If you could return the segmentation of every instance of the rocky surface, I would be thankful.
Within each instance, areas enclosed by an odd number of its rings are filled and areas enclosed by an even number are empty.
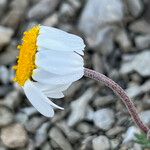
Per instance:
[[[24,128],[24,127],[19,124],[12,124],[2,129],[1,134],[1,139],[4,144],[9,148],[13,148],[24,147],[26,144],[28,140],[27,134]]]
[[[0,47],[2,47],[8,44],[11,40],[11,38],[14,32],[11,28],[3,27],[5,26],[0,26]]]
[[[101,109],[97,111],[93,114],[93,118],[94,124],[98,127],[103,130],[107,130],[111,128],[115,120],[115,118],[113,110],[104,108],[102,109]]]
[[[57,101],[57,103],[64,107],[65,111],[56,111],[54,118],[46,118],[38,113],[31,105],[26,98],[22,89],[11,80],[14,78],[14,71],[12,67],[16,62],[16,57],[19,52],[16,47],[20,44],[23,33],[26,29],[38,24],[43,24],[49,26],[53,26],[78,35],[84,38],[86,45],[84,60],[85,60],[85,67],[91,68],[108,76],[117,82],[121,86],[122,86],[135,103],[141,119],[149,126],[150,126],[150,43],[150,0],[58,0],[0,0],[0,150],[7,150],[11,149],[18,150],[105,150],[149,150],[134,142],[135,137],[134,134],[142,132],[135,126],[126,108],[119,98],[113,94],[113,92],[102,84],[99,84],[87,78],[83,78],[72,85],[65,93],[65,98]]]
[[[96,150],[100,150],[98,149],[105,150],[109,150],[110,148],[110,143],[107,137],[105,136],[101,136],[94,138],[92,142],[93,146],[93,149]]]
[[[57,145],[59,145],[61,149],[66,150],[72,150],[73,149],[69,142],[68,141],[61,132],[58,128],[55,127],[51,129],[49,133],[49,135],[51,139],[51,140],[55,141]]]
[[[10,111],[7,107],[1,106],[0,107],[0,119],[1,117],[0,122],[0,126],[2,126],[0,127],[5,126],[9,124],[13,121],[13,115],[11,111],[11,109]]]
[[[150,64],[150,51],[148,50],[143,52],[142,52],[135,55],[133,57],[130,62],[130,60],[128,60],[128,62],[123,63],[121,67],[120,72],[123,74],[128,74],[128,73],[136,71],[138,73],[142,76],[144,77],[149,76],[150,76],[150,66],[146,64]],[[148,67],[145,67],[146,66]]]

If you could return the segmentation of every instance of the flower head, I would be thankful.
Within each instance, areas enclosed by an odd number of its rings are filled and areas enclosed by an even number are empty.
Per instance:
[[[13,68],[16,69],[16,76],[14,80],[21,86],[22,86],[27,97],[35,108],[42,114],[48,117],[53,117],[54,113],[53,107],[63,109],[52,102],[49,98],[60,98],[64,97],[63,92],[75,81],[79,79],[83,76],[84,72],[83,64],[84,65],[82,56],[83,52],[85,46],[83,40],[79,37],[75,35],[71,34],[55,28],[43,26],[38,25],[25,32],[24,31],[24,35],[22,45],[19,45],[20,53],[18,59],[18,64]]]

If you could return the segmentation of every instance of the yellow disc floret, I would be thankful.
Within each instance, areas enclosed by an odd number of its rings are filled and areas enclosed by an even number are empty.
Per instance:
[[[36,68],[35,61],[35,55],[37,51],[37,38],[39,34],[40,26],[41,25],[38,25],[25,32],[24,31],[24,36],[22,40],[22,45],[19,45],[18,48],[20,51],[18,59],[18,63],[14,68],[16,71],[16,77],[14,79],[19,85],[23,86],[28,79],[31,79],[32,73],[35,68]]]

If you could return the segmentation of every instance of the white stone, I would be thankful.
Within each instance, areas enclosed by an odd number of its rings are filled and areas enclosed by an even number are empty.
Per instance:
[[[97,40],[101,34],[101,29],[104,29],[105,31],[104,27],[108,27],[107,25],[117,22],[120,22],[123,18],[123,5],[121,0],[88,0],[86,5],[81,15],[78,26],[81,31],[86,35],[88,43],[91,46],[96,45],[96,44],[98,40]]]
[[[0,26],[0,46],[3,46],[9,43],[14,32],[11,28],[3,27],[5,26]]]
[[[119,44],[122,49],[126,52],[131,51],[131,49],[132,45],[127,33],[125,30],[120,30],[116,36],[116,40]]]
[[[93,118],[94,124],[98,127],[103,130],[109,130],[112,126],[115,121],[115,118],[113,110],[108,108],[104,108],[102,109],[101,109],[95,112]]]
[[[137,54],[133,56],[133,59],[127,62],[123,62],[122,66],[121,67],[120,72],[123,74],[127,74],[131,72],[135,71],[140,74],[140,75],[144,77],[149,76],[150,76],[150,65],[147,64],[150,64],[150,51],[144,51],[142,52]]]
[[[93,150],[109,150],[110,148],[110,144],[109,139],[105,136],[101,135],[101,136],[94,138],[92,142],[93,148]]]
[[[95,89],[91,88],[87,90],[80,98],[76,100],[71,103],[71,108],[72,110],[67,122],[68,126],[72,126],[76,124],[78,122],[85,118],[87,113],[87,109],[88,103],[91,99],[95,93],[96,91]]]
[[[60,130],[61,129],[59,129],[55,127],[54,127],[50,130],[49,135],[50,139],[54,140],[60,147],[62,150],[73,150],[72,146],[71,145],[65,137]]]
[[[144,49],[149,48],[150,44],[150,35],[148,34],[146,35],[141,35],[136,37],[135,40],[136,47],[139,49]]]
[[[134,126],[130,126],[132,127],[129,127],[125,134],[124,138],[123,143],[127,144],[127,143],[132,141],[135,140],[135,134],[140,134],[140,130],[136,127]]]
[[[9,73],[8,69],[4,66],[0,66],[0,80],[5,84],[7,84],[9,81]]]
[[[11,111],[6,107],[2,106],[0,106],[0,127],[6,126],[6,125],[10,124],[13,120],[13,115]]]
[[[2,143],[3,141],[4,145],[10,148],[15,148],[24,147],[26,144],[28,140],[27,134],[23,126],[19,124],[13,124],[4,128],[2,128],[1,135]]]
[[[144,123],[150,125],[150,110],[147,110],[142,112],[141,111],[140,116],[141,118]]]
[[[126,0],[128,6],[129,12],[130,12],[132,16],[137,17],[140,15],[143,10],[143,5],[141,0]]]
[[[150,91],[150,80],[147,81],[147,82],[142,85],[138,85],[134,83],[135,84],[129,84],[129,86],[126,90],[127,95],[131,98],[133,98],[143,93]]]
[[[30,7],[32,8],[28,11],[27,16],[29,19],[40,18],[42,18],[49,14],[53,12],[57,6],[59,2],[59,0],[43,0],[41,1],[40,1],[36,4],[32,6],[34,7]]]

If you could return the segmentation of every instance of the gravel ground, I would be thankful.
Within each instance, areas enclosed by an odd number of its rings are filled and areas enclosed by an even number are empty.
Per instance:
[[[16,62],[16,57],[18,54],[17,46],[21,41],[22,34],[27,29],[37,24],[41,24],[49,26],[53,26],[78,35],[84,38],[87,45],[85,50],[85,54],[84,58],[86,67],[91,68],[106,75],[111,78],[124,88],[135,103],[142,120],[150,126],[150,35],[150,0],[0,0],[0,131],[0,150],[7,150],[11,149],[22,150],[109,150],[144,150],[141,146],[134,142],[134,134],[140,132],[133,122],[121,100],[116,97],[110,89],[87,78],[83,78],[72,85],[66,92],[66,98],[59,100],[53,100],[65,109],[64,111],[58,110],[53,118],[46,118],[38,113],[30,104],[19,86],[12,82],[14,75],[12,67]]]

